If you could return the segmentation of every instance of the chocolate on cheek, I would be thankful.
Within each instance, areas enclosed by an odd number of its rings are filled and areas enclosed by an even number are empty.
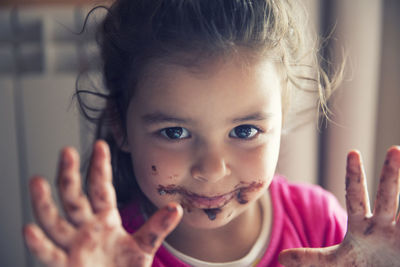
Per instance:
[[[184,201],[183,201],[180,203],[182,207],[184,210],[185,211],[188,213],[191,213],[193,208],[190,204]]]
[[[249,184],[245,186],[237,188],[236,199],[240,205],[241,203],[242,205],[247,204],[250,199],[250,195],[261,190],[264,186],[265,182],[254,181]]]
[[[168,179],[175,179],[179,177],[179,175],[176,174],[168,176]]]
[[[158,170],[157,165],[153,164],[150,169],[151,170],[151,174],[154,176],[158,176],[159,175],[159,171]],[[166,177],[171,180],[174,179],[176,179],[180,176],[177,174],[172,174],[174,175],[170,175]]]
[[[239,190],[236,196],[237,200],[239,203],[240,204],[244,204],[248,203],[248,201],[245,196],[244,197],[242,191],[244,190]]]
[[[154,175],[158,175],[158,173],[156,165],[152,165],[151,168],[152,174]]]
[[[167,195],[165,194],[173,195],[177,193],[180,193],[183,189],[179,187],[174,184],[171,184],[166,186],[160,185],[159,184],[157,190],[160,195]]]

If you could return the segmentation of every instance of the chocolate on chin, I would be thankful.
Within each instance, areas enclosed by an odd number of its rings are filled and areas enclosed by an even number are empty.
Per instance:
[[[214,220],[216,219],[216,215],[222,211],[221,208],[215,208],[211,209],[205,209],[203,210],[206,214],[210,220]]]

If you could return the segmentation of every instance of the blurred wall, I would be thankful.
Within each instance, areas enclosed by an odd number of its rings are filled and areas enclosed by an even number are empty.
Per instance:
[[[395,0],[380,1],[376,0],[337,0],[324,2],[331,15],[329,25],[335,26],[334,41],[331,45],[334,60],[341,57],[343,48],[348,57],[346,74],[344,82],[331,101],[331,106],[334,112],[333,118],[336,124],[331,123],[326,130],[322,133],[320,150],[321,164],[320,180],[323,186],[334,193],[344,206],[345,200],[344,182],[346,155],[350,149],[358,149],[362,154],[371,202],[373,204],[377,185],[387,149],[392,145],[400,145],[400,108],[399,67],[400,53],[398,49],[400,45],[400,2]]]
[[[375,154],[378,166],[375,169],[373,174],[375,179],[372,184],[376,186],[381,169],[380,168],[384,161],[386,149],[393,144],[400,145],[400,50],[400,20],[399,16],[400,12],[400,1],[394,0],[386,0],[384,6],[384,16],[382,33],[381,58],[378,71],[379,75],[379,81],[378,108],[376,124],[376,135]]]
[[[383,6],[382,1],[370,0],[354,0],[350,1],[344,0],[337,0],[327,4],[331,9],[331,26],[335,25],[335,31],[333,36],[337,41],[331,44],[334,58],[340,59],[343,48],[348,56],[347,69],[345,79],[342,85],[331,101],[332,109],[334,113],[333,119],[336,124],[331,123],[323,134],[322,153],[323,162],[322,179],[323,185],[335,194],[344,206],[345,198],[344,184],[346,155],[350,149],[358,149],[362,155],[370,192],[374,191],[371,186],[375,180],[374,173],[378,165],[375,153],[376,133],[376,125],[378,113],[378,104],[381,57]]]
[[[89,127],[81,118],[72,97],[75,90],[75,82],[79,71],[84,67],[90,72],[98,71],[97,49],[94,40],[92,24],[88,24],[88,30],[80,35],[73,34],[80,31],[88,8],[58,5],[49,7],[40,6],[4,7],[0,9],[0,149],[0,175],[2,183],[0,190],[0,209],[3,216],[0,217],[0,266],[40,266],[26,251],[22,239],[21,231],[23,224],[33,221],[28,191],[28,181],[30,176],[38,173],[48,179],[53,188],[59,150],[66,145],[75,146],[82,154],[87,155],[90,151],[90,134]]]

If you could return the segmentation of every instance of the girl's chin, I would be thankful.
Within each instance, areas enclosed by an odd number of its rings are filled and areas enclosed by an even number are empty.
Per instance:
[[[182,219],[182,223],[186,225],[194,228],[211,229],[217,228],[226,225],[230,222],[235,218],[237,213],[232,210],[226,207],[221,209],[193,209],[189,211],[185,210],[184,215]]]

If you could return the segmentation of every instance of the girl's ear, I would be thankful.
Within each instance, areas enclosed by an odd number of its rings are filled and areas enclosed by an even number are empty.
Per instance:
[[[129,144],[125,134],[122,128],[122,126],[120,122],[118,121],[119,122],[112,123],[111,128],[112,133],[115,140],[119,148],[120,149],[125,152],[130,153]]]

